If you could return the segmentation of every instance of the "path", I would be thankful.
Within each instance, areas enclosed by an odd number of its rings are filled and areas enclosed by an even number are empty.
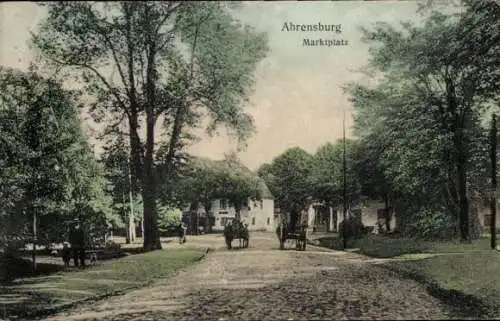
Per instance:
[[[306,252],[277,250],[278,243],[273,234],[253,233],[249,249],[229,251],[223,248],[223,239],[216,236],[201,236],[187,244],[208,244],[216,248],[207,258],[170,279],[163,280],[152,286],[90,305],[80,307],[45,320],[214,320],[280,320],[333,319],[446,319],[445,308],[437,299],[430,296],[420,284],[410,280],[402,279],[393,273],[364,261],[355,254],[324,250],[316,247],[309,247]]]

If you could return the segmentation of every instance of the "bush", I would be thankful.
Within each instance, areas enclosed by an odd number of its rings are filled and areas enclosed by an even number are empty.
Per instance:
[[[347,224],[345,232],[346,232],[346,239],[358,239],[362,238],[369,233],[370,229],[370,228],[365,227],[359,219],[351,216],[346,219]],[[339,225],[339,233],[341,238],[345,237],[344,236],[344,221],[342,221]]]
[[[117,243],[116,243],[113,241],[110,240],[106,242],[105,248],[108,249],[119,250],[121,249],[121,245]]]
[[[421,209],[411,216],[411,222],[408,223],[404,233],[411,237],[429,240],[448,240],[454,238],[456,227],[456,223],[450,215],[439,211],[433,211],[429,209]]]

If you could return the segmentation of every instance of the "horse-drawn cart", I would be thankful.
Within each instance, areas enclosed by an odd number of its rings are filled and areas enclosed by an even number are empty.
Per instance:
[[[292,224],[282,221],[276,230],[277,235],[279,239],[280,245],[280,250],[285,250],[285,242],[288,240],[296,240],[296,249],[304,251],[306,250],[307,238],[307,224],[299,224],[294,227]]]
[[[225,226],[224,231],[224,235],[226,244],[228,249],[232,249],[232,241],[237,238],[240,242],[239,248],[248,248],[249,244],[249,234],[248,227],[240,221],[234,221],[233,223]]]

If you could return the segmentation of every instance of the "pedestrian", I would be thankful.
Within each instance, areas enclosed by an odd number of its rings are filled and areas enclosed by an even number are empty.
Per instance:
[[[85,265],[85,235],[78,221],[70,233],[70,241],[71,247],[73,251],[73,255],[74,265],[84,267]]]
[[[68,270],[70,262],[71,258],[71,249],[68,242],[64,242],[63,244],[63,248],[61,254],[64,264],[66,270],[67,268]]]
[[[186,242],[186,233],[187,227],[184,222],[181,222],[180,226],[179,224],[179,244],[182,244]]]

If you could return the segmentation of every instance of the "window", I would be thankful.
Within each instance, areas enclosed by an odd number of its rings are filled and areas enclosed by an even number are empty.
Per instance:
[[[268,217],[267,220],[267,225],[270,225],[270,217]]]
[[[253,217],[252,220],[252,225],[255,225],[255,217]]]
[[[227,200],[225,199],[221,199],[220,202],[220,209],[227,209],[228,203],[227,205]]]

